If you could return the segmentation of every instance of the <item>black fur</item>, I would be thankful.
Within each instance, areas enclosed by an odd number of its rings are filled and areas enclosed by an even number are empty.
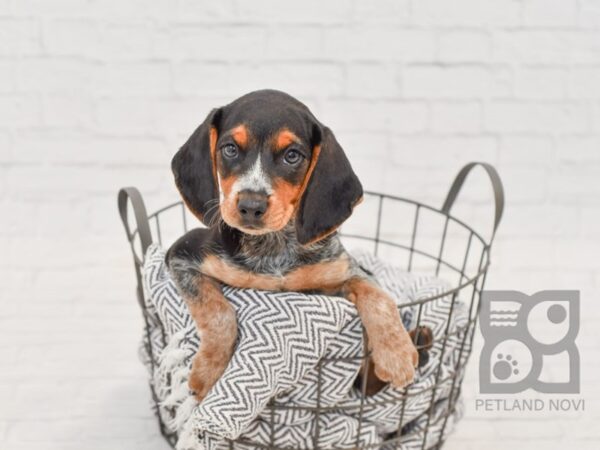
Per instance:
[[[272,90],[264,90],[250,93],[221,108],[214,109],[172,159],[172,167],[176,184],[189,208],[205,225],[210,226],[218,209],[216,205],[218,198],[218,186],[213,174],[213,164],[209,140],[209,131],[212,126],[218,131],[217,157],[225,174],[245,170],[254,160],[243,152],[242,158],[234,165],[222,158],[218,148],[231,141],[231,137],[224,132],[242,123],[248,126],[258,142],[264,143],[275,130],[285,127],[294,132],[304,142],[297,147],[305,157],[304,171],[296,170],[277,162],[283,155],[275,155],[272,161],[267,161],[265,169],[274,175],[293,183],[301,183],[312,158],[315,146],[320,146],[320,152],[297,212],[295,223],[298,241],[302,244],[313,242],[332,232],[350,216],[353,208],[363,195],[362,187],[342,149],[330,129],[319,122],[305,105],[287,94]]]
[[[217,183],[214,177],[209,137],[210,127],[217,128],[221,114],[221,109],[213,109],[202,123],[194,132],[173,158],[171,165],[176,185],[189,209],[207,226],[218,209],[213,207],[219,196]]]
[[[345,154],[330,129],[322,126],[320,144],[321,150],[313,172],[300,203],[296,220],[296,228],[298,241],[305,244],[330,233],[336,229],[350,216],[355,205],[359,202],[363,195],[362,185],[353,171]]]
[[[166,262],[178,288],[187,300],[201,302],[200,281],[209,274],[200,273],[204,259],[211,254],[231,266],[259,275],[282,277],[303,266],[340,261],[349,263],[341,271],[339,286],[321,287],[343,291],[345,280],[358,279],[377,285],[372,275],[359,267],[357,263],[343,248],[336,230],[350,215],[363,194],[362,187],[341,147],[330,129],[319,122],[304,104],[284,93],[270,90],[251,92],[225,106],[212,111],[173,158],[172,167],[176,184],[187,206],[209,228],[192,230],[175,242],[166,254]],[[283,181],[284,190],[278,191],[266,182],[265,195],[281,192],[290,199],[284,221],[262,234],[255,234],[231,220],[226,222],[220,218],[220,191],[216,173],[235,184],[241,179],[250,186],[242,189],[255,190],[265,177]],[[293,133],[293,144],[273,145],[275,134],[285,128]],[[248,130],[248,143],[235,142],[233,129],[241,125]],[[291,151],[302,154],[302,159],[296,164],[290,163],[286,156]],[[214,128],[217,138],[212,150],[210,130]],[[226,154],[233,146],[236,150],[234,156]],[[221,273],[211,272],[216,279]],[[259,174],[245,178],[247,174]]]

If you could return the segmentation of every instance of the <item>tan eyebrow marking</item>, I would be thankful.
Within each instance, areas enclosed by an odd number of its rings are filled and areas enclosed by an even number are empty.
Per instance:
[[[292,143],[296,142],[300,142],[300,139],[294,133],[287,129],[283,129],[276,134],[275,139],[275,149],[280,150],[284,149]]]
[[[242,148],[246,148],[249,138],[249,132],[246,126],[242,124],[236,127],[231,130],[231,135],[234,140],[238,146]]]

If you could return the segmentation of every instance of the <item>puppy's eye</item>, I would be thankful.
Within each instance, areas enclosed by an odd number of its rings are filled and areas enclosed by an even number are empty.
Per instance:
[[[222,145],[221,149],[223,156],[229,159],[233,159],[237,157],[239,152],[237,148],[234,144],[227,144],[223,146]]]
[[[286,153],[284,157],[284,160],[287,164],[294,165],[298,164],[304,157],[299,151],[293,149],[289,149]]]

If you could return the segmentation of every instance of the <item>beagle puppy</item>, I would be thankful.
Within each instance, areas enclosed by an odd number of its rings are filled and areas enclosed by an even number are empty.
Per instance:
[[[225,106],[213,109],[173,158],[172,167],[176,184],[187,207],[207,227],[191,230],[173,244],[166,254],[167,265],[201,335],[200,347],[193,361],[188,383],[198,401],[202,400],[224,371],[234,350],[237,330],[235,311],[222,294],[222,284],[243,288],[279,291],[310,291],[343,296],[354,304],[367,334],[373,367],[367,369],[379,383],[367,388],[371,394],[388,382],[400,389],[413,380],[419,356],[410,336],[403,326],[396,304],[344,249],[336,232],[362,198],[362,186],[332,131],[317,120],[305,105],[285,93],[273,90],[262,90],[247,94]],[[427,344],[430,333],[424,328],[417,342]]]

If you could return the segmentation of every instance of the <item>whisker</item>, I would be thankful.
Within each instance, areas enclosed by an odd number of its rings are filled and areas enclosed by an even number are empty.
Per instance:
[[[220,204],[217,200],[214,205],[210,206],[207,210],[204,216],[208,216],[216,210],[214,209],[218,209],[216,213],[211,218],[208,224],[209,228],[213,227],[220,218]],[[209,201],[205,203],[207,204],[212,201],[214,201],[214,199]]]
[[[220,221],[220,213],[218,210],[211,218],[209,223],[209,227],[211,227],[211,228],[216,224],[219,219]]]
[[[212,226],[216,225],[220,227],[220,223],[223,221],[221,215],[220,211],[214,215],[212,222]]]

